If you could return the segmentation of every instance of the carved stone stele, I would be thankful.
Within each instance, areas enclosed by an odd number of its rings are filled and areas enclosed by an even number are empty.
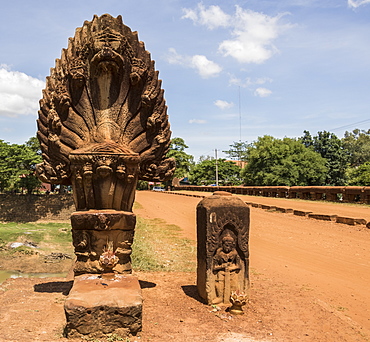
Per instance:
[[[209,305],[214,304],[230,304],[230,298],[232,293],[236,291],[244,293],[248,293],[249,283],[249,237],[250,209],[241,199],[226,192],[217,191],[211,196],[207,197],[200,202],[197,207],[197,286],[199,294]]]

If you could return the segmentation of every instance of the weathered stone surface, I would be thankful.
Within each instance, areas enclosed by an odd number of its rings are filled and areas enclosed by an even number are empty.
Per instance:
[[[141,290],[137,277],[130,275],[126,275],[108,274],[103,276],[99,276],[95,274],[87,274],[75,277],[74,284],[64,306],[67,319],[66,330],[68,337],[98,337],[110,333],[115,333],[121,336],[125,336],[129,334],[134,335],[142,329],[142,297]]]
[[[134,230],[136,222],[136,216],[131,212],[127,212],[112,210],[91,210],[87,211],[79,211],[72,213],[71,218],[72,229],[82,230],[81,229],[87,230],[89,229],[104,230],[112,230],[116,229],[127,230]]]
[[[368,222],[364,219],[360,218],[355,218],[355,223],[358,225],[366,225],[367,223]]]
[[[99,273],[106,272],[131,273],[131,256],[136,216],[131,212],[126,212],[111,210],[90,210],[88,211],[82,211],[74,212],[71,217],[73,242],[77,259],[74,267],[74,271],[76,275],[87,273]],[[104,257],[104,252],[108,252],[107,247],[108,241],[110,244],[110,259],[116,261],[113,263],[102,263],[102,258],[107,261]],[[112,266],[107,270],[106,265]]]
[[[262,209],[267,210],[271,209],[271,206],[269,205],[262,204],[261,207]]]
[[[171,177],[175,166],[174,160],[166,157],[170,142],[171,133],[161,83],[149,53],[138,39],[137,33],[124,25],[120,16],[116,18],[106,14],[99,17],[95,15],[91,22],[86,21],[83,27],[76,30],[75,37],[71,38],[67,48],[62,51],[62,57],[58,59],[47,80],[40,105],[37,135],[43,152],[43,163],[37,166],[37,174],[43,182],[61,184],[72,184],[74,201],[77,211],[71,217],[75,250],[77,255],[76,274],[100,272],[104,271],[131,272],[130,255],[136,216],[132,213],[137,179],[162,181]]]
[[[293,213],[294,215],[301,216],[306,216],[306,218],[309,214],[313,213],[308,211],[294,210]]]
[[[344,217],[339,216],[336,218],[336,222],[339,223],[341,223],[349,225],[356,225],[356,220],[354,218]]]
[[[0,221],[23,222],[33,222],[41,219],[46,221],[59,220],[65,220],[69,219],[71,214],[74,210],[74,207],[72,195],[68,194],[54,194],[49,196],[29,194],[25,196],[20,196],[17,194],[0,194]]]
[[[276,207],[276,211],[278,211],[284,213],[293,213],[294,210],[290,208]]]
[[[71,164],[71,179],[74,191],[73,192],[77,210],[96,209],[113,209],[127,211],[131,211],[134,200],[134,195],[138,177],[138,170],[140,158],[138,153],[135,153],[123,146],[109,142],[100,142],[72,151],[69,156]]]
[[[63,50],[61,58],[56,60],[56,64],[47,80],[40,106],[37,135],[40,141],[44,159],[43,163],[37,166],[38,177],[45,182],[60,184],[74,184],[79,191],[76,195],[77,207],[95,208],[100,203],[104,208],[108,208],[100,201],[109,201],[98,196],[102,186],[109,187],[105,177],[111,177],[113,182],[124,184],[122,191],[131,191],[126,187],[135,189],[135,182],[137,178],[145,180],[162,180],[170,178],[175,168],[174,160],[166,157],[171,134],[163,92],[160,81],[149,52],[145,50],[144,43],[139,41],[137,33],[123,24],[121,16],[114,18],[106,13],[100,17],[94,16],[93,21],[85,21],[83,27],[77,29],[74,37],[69,39],[68,48]],[[115,192],[103,192],[107,196],[120,197],[120,193],[114,194],[117,189],[111,189]],[[125,202],[120,209],[130,211],[130,202]],[[96,187],[90,183],[105,183]],[[92,191],[97,198],[93,204]]]
[[[99,261],[107,247],[108,242],[112,242],[112,250],[119,260],[117,265],[108,272],[115,271],[119,273],[131,273],[131,260],[130,256],[132,251],[131,247],[133,242],[134,231],[120,230],[116,229],[114,230],[105,231],[93,230],[72,230],[73,243],[77,259],[74,268],[75,274],[92,273],[101,273],[105,271]]]
[[[336,222],[339,223],[341,223],[349,225],[366,225],[367,221],[364,219],[355,218],[347,217],[337,216],[336,218]]]
[[[336,221],[337,215],[334,215],[320,214],[311,213],[307,215],[309,216],[307,217],[319,220],[332,221]]]
[[[75,275],[93,273],[131,273],[131,246],[133,242],[135,219],[132,209],[138,179],[164,182],[172,176],[175,166],[174,159],[166,157],[170,142],[171,132],[161,83],[149,53],[134,31],[123,24],[121,16],[114,18],[106,13],[100,17],[95,16],[91,22],[85,21],[83,27],[77,29],[74,37],[69,39],[68,48],[63,50],[47,80],[40,105],[37,136],[40,142],[44,162],[36,166],[37,176],[44,182],[59,184],[72,184],[74,200],[77,212],[71,216],[73,242],[77,259],[74,269]],[[122,277],[105,283],[90,274],[89,278],[77,277],[72,292],[66,303],[67,329],[70,335],[78,334],[87,335],[98,333],[104,334],[119,329],[127,329],[133,334],[141,329],[141,306],[136,287],[130,284],[131,279]]]
[[[228,193],[221,193],[217,192],[213,195],[202,200],[197,207],[197,285],[200,296],[206,300],[208,304],[229,304],[232,291],[247,292],[249,287],[249,247],[248,243],[249,237],[250,209],[241,199]]]

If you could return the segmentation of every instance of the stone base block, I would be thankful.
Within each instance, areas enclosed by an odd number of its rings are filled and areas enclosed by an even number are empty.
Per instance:
[[[67,322],[65,330],[67,337],[101,337],[110,333],[114,333],[122,337],[130,335],[136,335],[142,328],[142,298],[141,289],[137,277],[131,275],[113,274],[95,275],[97,274],[85,274],[80,276],[75,277],[74,284],[64,306]]]
[[[309,216],[307,217],[319,220],[330,221],[336,221],[337,215],[318,214],[311,213],[307,215]]]
[[[72,213],[71,218],[71,222],[72,228],[76,230],[110,230],[114,229],[127,230],[134,230],[136,222],[136,217],[134,213],[130,212],[105,209],[106,210],[97,210],[79,211]]]
[[[313,212],[305,211],[297,210],[293,210],[293,214],[297,216],[303,216],[307,217],[308,215],[312,213]]]

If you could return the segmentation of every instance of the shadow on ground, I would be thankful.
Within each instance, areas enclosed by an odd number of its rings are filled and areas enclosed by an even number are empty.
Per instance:
[[[44,293],[61,293],[64,295],[68,295],[73,285],[73,281],[56,281],[54,282],[49,282],[45,283],[37,284],[34,285],[34,290],[35,292]]]

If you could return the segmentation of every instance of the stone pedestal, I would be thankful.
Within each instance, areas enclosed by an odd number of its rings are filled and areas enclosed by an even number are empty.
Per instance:
[[[122,337],[130,335],[136,335],[142,328],[142,298],[141,289],[137,277],[130,275],[115,274],[114,273],[101,275],[93,274],[86,274],[75,277],[74,284],[70,293],[65,303],[64,307],[67,320],[66,331],[67,336],[72,338],[85,336],[90,338],[103,336],[110,333],[114,333]]]
[[[249,247],[248,243],[249,237],[250,211],[249,207],[239,198],[229,193],[219,191],[201,201],[197,207],[197,286],[200,296],[205,299],[208,304],[230,304],[230,298],[233,292],[243,293],[247,293],[249,286]]]
[[[131,246],[133,242],[136,217],[132,212],[129,212],[104,209],[106,210],[96,210],[80,211],[74,212],[71,216],[73,242],[77,259],[74,268],[75,275],[94,273],[102,273],[107,272],[102,266],[100,262],[100,258],[107,246],[108,242],[112,242],[112,251],[117,258],[118,262],[112,269],[108,270],[108,272],[125,273],[131,273]]]

